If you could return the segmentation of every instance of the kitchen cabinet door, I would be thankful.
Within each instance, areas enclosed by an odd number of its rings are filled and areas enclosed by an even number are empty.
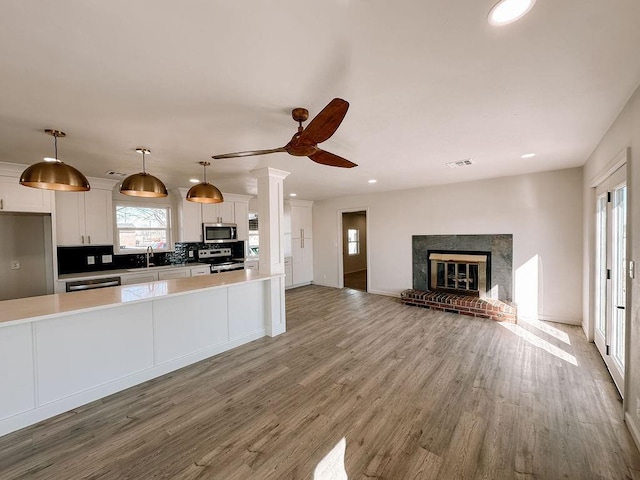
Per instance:
[[[158,272],[143,272],[145,273],[140,273],[126,274],[121,276],[121,285],[129,285],[134,284],[151,282],[158,281]]]
[[[201,266],[191,267],[190,271],[190,275],[193,276],[197,276],[208,275],[211,273],[209,265],[203,265]]]
[[[56,228],[58,245],[113,245],[113,224],[112,191],[96,189],[84,193],[74,192],[56,192]]]
[[[190,268],[180,268],[178,269],[173,269],[161,271],[158,272],[158,280],[164,280],[189,277],[190,275]]]
[[[0,176],[0,211],[50,213],[52,209],[52,191],[33,188],[20,185],[18,178]]]
[[[235,223],[235,202],[226,201],[219,204],[202,204],[202,217],[204,223]]]
[[[87,243],[94,245],[113,245],[113,216],[112,191],[94,189],[84,193],[84,211],[85,233],[87,237]]]
[[[312,208],[309,206],[292,205],[290,214],[291,216],[291,234],[292,238],[312,238]]]
[[[201,204],[188,201],[183,198],[178,200],[180,202],[178,206],[178,242],[202,242],[202,215]]]
[[[313,240],[310,238],[304,238],[300,239],[292,239],[292,285],[296,286],[308,284],[313,280]]]
[[[237,236],[238,240],[248,240],[248,232],[249,228],[248,223],[248,203],[236,202],[234,204],[234,214],[235,222],[237,225]]]
[[[293,284],[293,271],[292,260],[290,257],[286,257],[288,258],[285,258],[285,288],[291,287]]]

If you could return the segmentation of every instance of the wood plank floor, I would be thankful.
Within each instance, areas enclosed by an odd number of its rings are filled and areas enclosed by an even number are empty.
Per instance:
[[[0,438],[0,478],[7,479],[309,479],[321,480],[356,479],[640,479],[640,456],[622,422],[621,401],[593,345],[586,342],[580,328],[551,324],[523,324],[508,327],[489,321],[403,306],[398,300],[353,290],[311,286],[286,291],[288,332],[276,338],[266,338],[6,436]]]
[[[367,270],[361,270],[356,272],[346,273],[343,276],[343,284],[345,288],[351,288],[364,291],[367,291]]]

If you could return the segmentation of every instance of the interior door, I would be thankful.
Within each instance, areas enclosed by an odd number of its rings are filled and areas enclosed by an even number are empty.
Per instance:
[[[596,228],[595,271],[596,275],[595,318],[594,341],[604,360],[620,393],[624,396],[626,310],[627,282],[626,270],[627,216],[627,200],[626,165],[624,165],[596,188]]]

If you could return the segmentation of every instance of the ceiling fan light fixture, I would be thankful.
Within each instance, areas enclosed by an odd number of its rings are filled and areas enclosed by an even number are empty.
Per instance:
[[[219,189],[213,185],[207,182],[206,175],[206,168],[211,163],[202,161],[198,163],[203,166],[204,173],[203,176],[203,182],[194,185],[187,191],[186,200],[192,202],[209,204],[222,203],[224,200],[223,195]]]
[[[157,198],[166,197],[168,194],[166,187],[163,182],[153,175],[146,173],[145,156],[151,153],[147,148],[137,148],[136,151],[142,154],[143,164],[143,171],[139,173],[131,175],[124,180],[120,187],[120,193],[131,196],[151,198]]]
[[[536,0],[500,0],[490,11],[488,17],[489,24],[496,26],[501,26],[509,24],[518,20],[527,14],[532,9],[536,2]]]
[[[56,130],[48,129],[44,132],[54,137],[55,158],[48,157],[43,161],[30,166],[21,173],[19,183],[24,186],[41,189],[63,191],[79,191],[81,192],[90,190],[90,185],[86,177],[78,170],[71,166],[64,163],[58,159],[57,148],[57,138],[66,136],[66,133]]]

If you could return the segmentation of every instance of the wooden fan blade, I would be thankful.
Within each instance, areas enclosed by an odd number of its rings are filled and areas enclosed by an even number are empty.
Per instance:
[[[309,156],[310,159],[317,163],[325,165],[337,167],[348,168],[356,167],[358,165],[354,163],[341,157],[326,151],[320,149],[319,148],[317,152]]]
[[[259,150],[238,152],[223,154],[215,155],[211,157],[214,159],[223,159],[253,156],[268,154],[288,151],[283,147],[279,148],[266,150]]]
[[[333,135],[343,120],[349,107],[349,102],[339,98],[334,98],[308,125],[302,132],[298,138],[298,143],[303,144],[310,144],[315,145],[325,141]]]

